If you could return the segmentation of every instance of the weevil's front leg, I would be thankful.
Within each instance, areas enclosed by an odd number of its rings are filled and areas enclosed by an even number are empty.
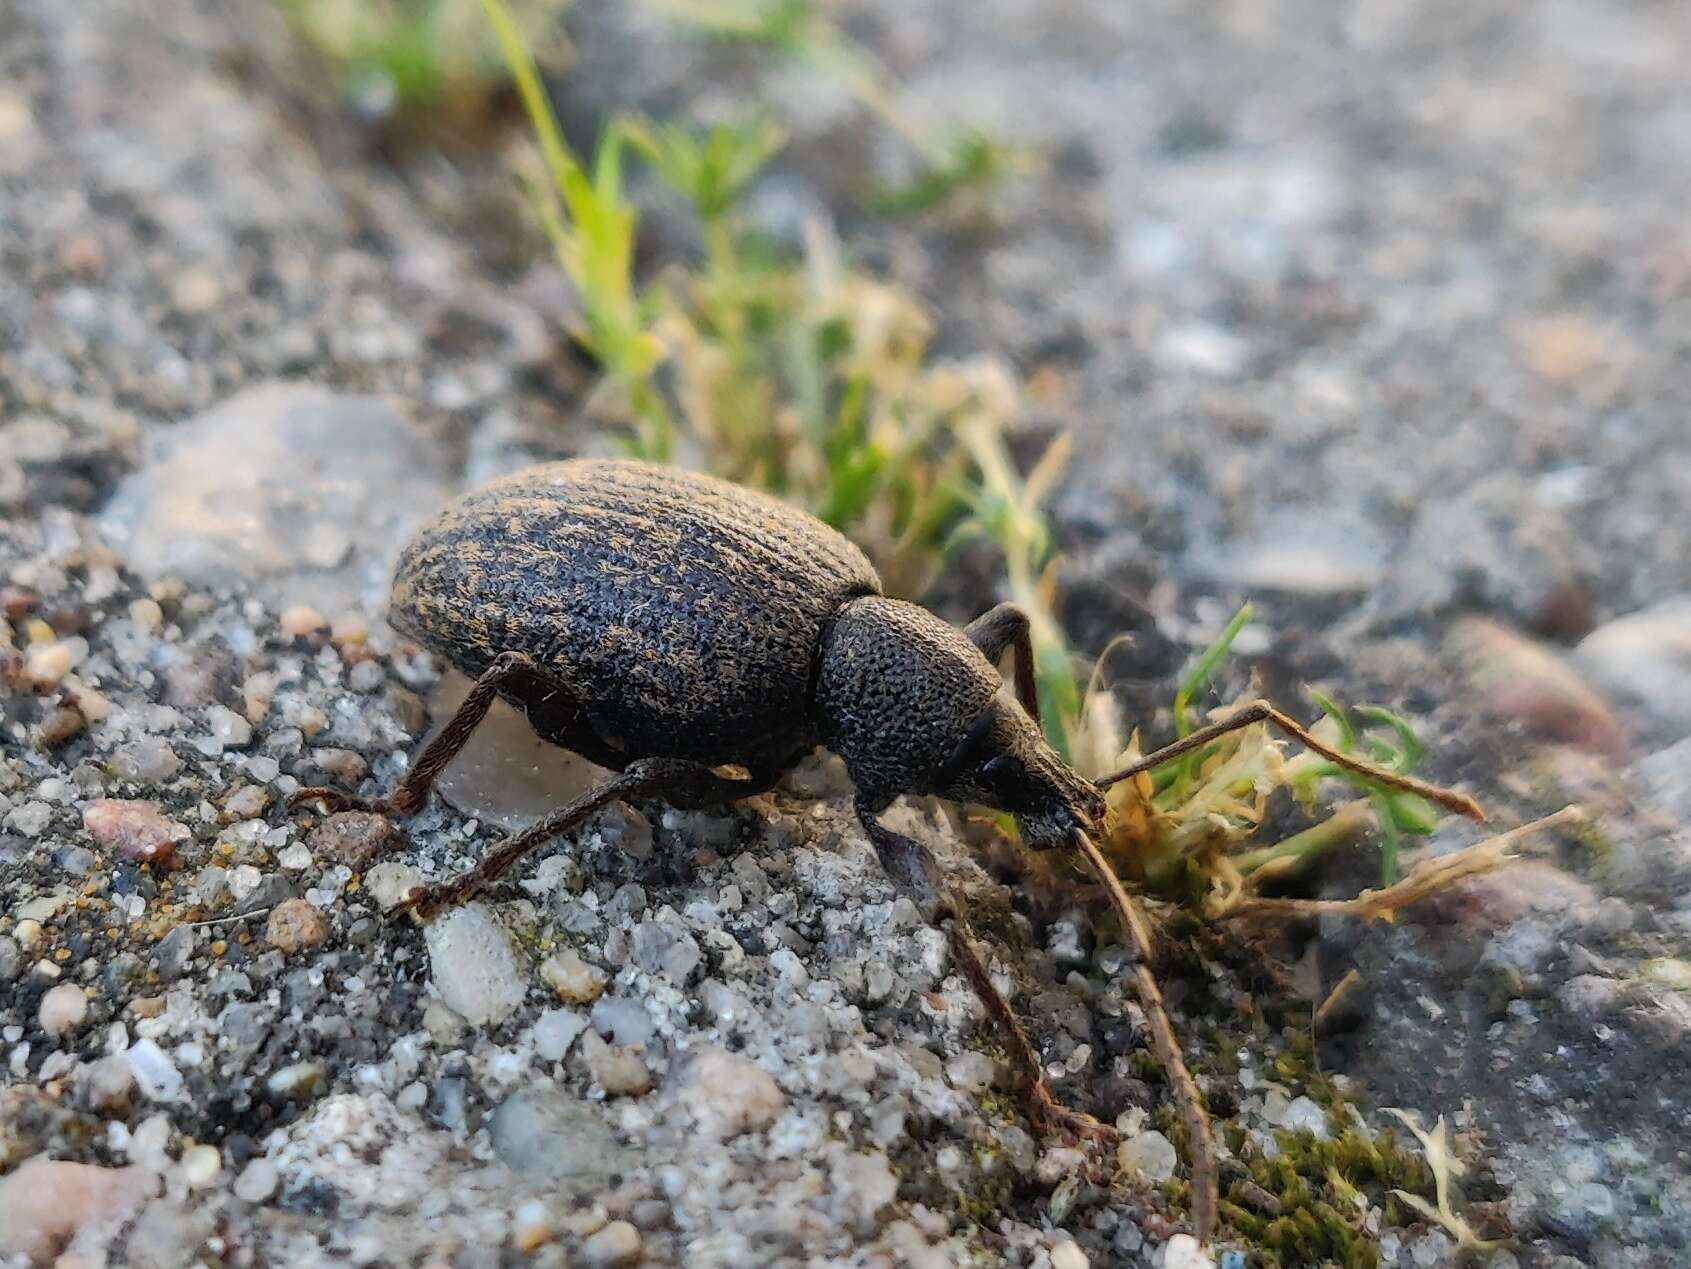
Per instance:
[[[557,837],[574,829],[611,802],[659,796],[678,806],[694,807],[720,804],[760,792],[774,782],[775,776],[760,787],[757,781],[725,778],[699,763],[673,759],[642,759],[629,764],[623,772],[549,814],[525,830],[491,849],[477,866],[443,882],[413,889],[396,911],[411,911],[424,918],[475,896],[525,856]]]
[[[421,810],[437,777],[466,744],[491,707],[501,687],[517,675],[536,672],[535,662],[523,652],[508,652],[498,657],[478,678],[450,720],[430,742],[395,789],[384,798],[366,799],[329,787],[309,787],[298,790],[287,800],[290,809],[308,802],[321,802],[331,811],[362,810],[386,815],[411,816]]]
[[[1001,1033],[1028,1117],[1042,1135],[1114,1144],[1120,1137],[1114,1128],[1089,1115],[1063,1106],[1052,1092],[1036,1050],[1009,1003],[997,989],[979,953],[959,904],[944,884],[937,862],[926,844],[883,827],[876,817],[882,809],[860,799],[856,809],[887,875],[915,902],[925,919],[945,932],[954,959]]]
[[[1040,708],[1030,634],[1030,620],[1025,612],[1014,603],[1005,602],[996,606],[977,618],[966,627],[964,632],[988,660],[996,664],[1007,648],[1012,650],[1012,670],[1016,694],[1025,711],[1036,723],[1040,721]]]

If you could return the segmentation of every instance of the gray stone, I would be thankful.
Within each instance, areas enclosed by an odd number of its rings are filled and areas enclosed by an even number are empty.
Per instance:
[[[662,975],[677,983],[684,983],[702,961],[702,954],[696,942],[686,930],[677,924],[666,921],[644,921],[634,929],[631,940],[631,954],[635,965],[649,973]]]
[[[651,1015],[639,1000],[621,996],[608,995],[600,998],[594,1003],[591,1013],[592,1024],[599,1033],[621,1046],[645,1044],[653,1038],[655,1031]]]
[[[634,1150],[622,1144],[595,1105],[551,1085],[536,1085],[512,1095],[495,1110],[489,1120],[488,1129],[495,1153],[511,1170],[528,1179],[561,1183],[573,1191],[585,1192],[601,1188],[633,1167],[638,1157]]]
[[[209,586],[237,583],[253,586],[273,603],[305,603],[332,613],[385,596],[392,557],[413,525],[445,497],[441,458],[433,442],[400,417],[390,403],[378,397],[344,395],[301,384],[271,383],[250,387],[164,434],[146,462],[124,482],[102,516],[102,529],[125,548],[135,566]]]

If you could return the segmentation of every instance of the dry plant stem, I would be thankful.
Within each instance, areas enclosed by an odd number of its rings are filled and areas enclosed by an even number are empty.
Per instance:
[[[1366,890],[1351,900],[1309,900],[1274,898],[1240,898],[1211,916],[1228,917],[1261,914],[1294,916],[1347,915],[1367,919],[1380,918],[1429,896],[1464,878],[1493,870],[1512,859],[1508,849],[1526,836],[1568,824],[1584,822],[1587,818],[1583,808],[1575,805],[1447,855],[1424,860],[1399,882],[1383,889]]]
[[[1468,795],[1392,771],[1327,745],[1290,717],[1268,702],[1259,700],[1230,716],[1193,732],[1187,736],[1144,757],[1127,767],[1098,779],[1097,786],[1104,788],[1199,748],[1222,736],[1259,722],[1267,722],[1335,764],[1380,785],[1416,794],[1455,813],[1482,822],[1486,817],[1484,810]]]
[[[1073,840],[1104,887],[1121,922],[1131,957],[1136,991],[1151,1030],[1154,1052],[1164,1067],[1189,1134],[1193,1227],[1200,1244],[1209,1244],[1214,1232],[1219,1199],[1217,1158],[1211,1128],[1195,1082],[1186,1065],[1158,985],[1150,967],[1153,944],[1144,918],[1089,835],[1076,831]]]

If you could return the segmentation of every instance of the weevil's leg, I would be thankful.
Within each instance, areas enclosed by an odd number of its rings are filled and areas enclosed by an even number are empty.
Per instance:
[[[1030,621],[1025,612],[1013,603],[1006,602],[996,606],[970,623],[963,632],[980,650],[986,658],[996,664],[1006,649],[1013,649],[1013,674],[1016,694],[1024,709],[1036,723],[1040,721],[1040,709],[1030,637]]]
[[[726,778],[699,764],[675,759],[643,759],[630,763],[623,772],[556,810],[517,835],[493,847],[474,868],[433,886],[414,888],[395,912],[410,910],[426,918],[445,908],[473,897],[528,854],[579,825],[611,802],[659,796],[678,806],[706,806],[724,803],[761,791],[753,781]]]
[[[937,862],[926,844],[883,827],[876,818],[882,808],[860,799],[856,809],[886,873],[916,904],[925,919],[945,932],[955,960],[1001,1033],[1029,1119],[1042,1134],[1114,1143],[1118,1136],[1114,1128],[1092,1117],[1061,1105],[1052,1093],[1036,1050],[1009,1003],[997,989],[976,948],[967,921],[942,878]]]
[[[328,787],[309,787],[298,790],[288,800],[290,809],[306,802],[323,802],[331,811],[355,809],[400,816],[414,815],[424,807],[433,782],[465,745],[476,728],[482,722],[501,688],[511,677],[536,670],[535,662],[523,652],[507,652],[498,657],[478,678],[455,713],[424,750],[394,790],[383,798],[365,799]]]
[[[1381,785],[1417,794],[1449,810],[1475,820],[1486,820],[1485,812],[1475,800],[1466,794],[1395,772],[1327,745],[1286,714],[1268,702],[1259,700],[1222,720],[1201,728],[1118,771],[1098,779],[1095,783],[1104,788],[1199,748],[1223,735],[1258,722],[1267,722],[1335,764]]]

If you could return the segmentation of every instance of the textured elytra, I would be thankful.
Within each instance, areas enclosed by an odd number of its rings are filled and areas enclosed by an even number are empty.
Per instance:
[[[529,468],[473,491],[452,504],[405,548],[396,571],[390,615],[395,626],[472,676],[480,674],[504,651],[526,652],[540,673],[502,689],[546,739],[618,768],[633,758],[674,757],[715,765],[735,763],[760,773],[784,767],[818,743],[809,696],[828,619],[847,601],[880,592],[880,581],[862,551],[822,522],[778,500],[696,473],[616,460],[574,460]]]

